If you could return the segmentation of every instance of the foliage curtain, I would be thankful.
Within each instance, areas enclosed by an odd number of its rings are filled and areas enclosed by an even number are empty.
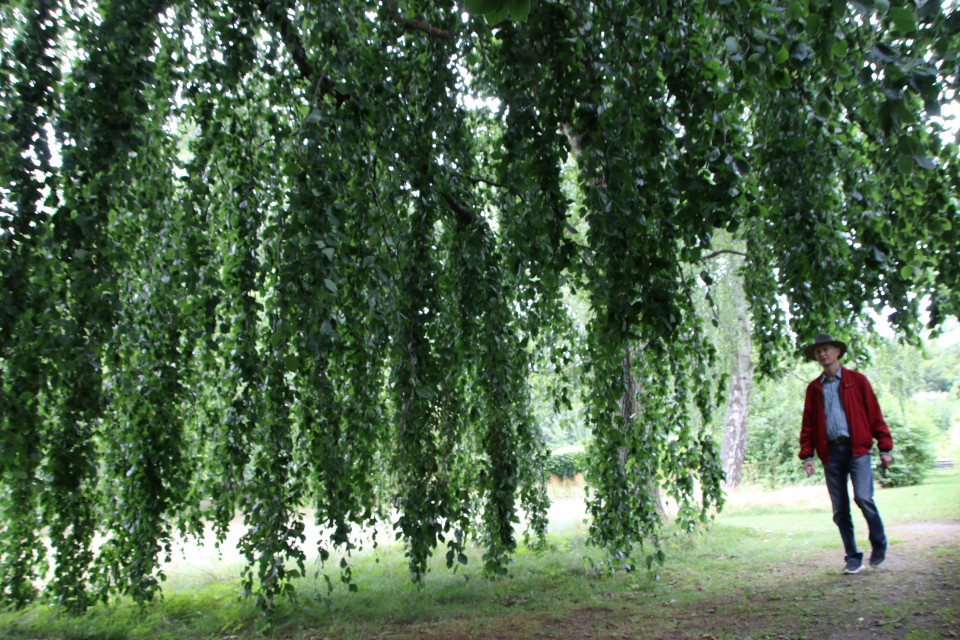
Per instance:
[[[527,375],[536,363],[577,363],[596,440],[591,455],[591,541],[609,551],[614,564],[634,568],[639,547],[648,542],[647,568],[658,560],[660,521],[648,489],[660,485],[679,504],[679,524],[689,530],[719,502],[720,472],[714,445],[700,428],[719,390],[709,372],[713,356],[692,291],[712,285],[706,269],[715,230],[724,228],[746,243],[746,281],[763,373],[775,373],[784,357],[824,326],[855,342],[863,308],[895,308],[894,324],[907,338],[915,334],[921,298],[929,297],[932,326],[958,309],[957,148],[939,135],[941,106],[955,98],[960,14],[942,12],[939,2],[569,1],[533,1],[527,21],[490,23],[448,0],[318,2],[25,0],[0,6],[0,140],[0,598],[14,607],[31,602],[39,589],[71,611],[119,595],[147,602],[159,592],[162,560],[176,537],[212,529],[221,541],[239,513],[245,527],[243,589],[268,609],[304,570],[304,518],[308,507],[326,533],[319,555],[341,554],[340,578],[352,586],[349,559],[360,532],[385,519],[404,543],[412,579],[421,581],[438,547],[454,567],[474,536],[488,576],[505,575],[523,514],[534,547],[545,539],[544,449],[529,413]],[[570,290],[586,294],[593,312],[585,341],[571,335],[563,295]],[[561,167],[574,153],[583,203],[574,207],[561,190]]]

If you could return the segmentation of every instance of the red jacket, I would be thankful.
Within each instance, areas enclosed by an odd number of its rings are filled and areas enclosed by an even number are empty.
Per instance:
[[[846,415],[848,428],[852,442],[854,456],[858,457],[869,453],[875,438],[880,450],[885,452],[893,449],[893,441],[872,388],[865,376],[855,371],[842,368],[839,395]],[[800,458],[805,459],[812,456],[815,450],[823,464],[827,464],[829,460],[822,380],[821,374],[807,386],[800,436]]]

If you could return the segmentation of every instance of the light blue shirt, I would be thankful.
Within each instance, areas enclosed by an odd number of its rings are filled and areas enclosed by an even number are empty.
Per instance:
[[[824,372],[822,379],[827,439],[832,441],[839,437],[850,437],[844,409],[839,394],[839,389],[842,369],[838,369],[835,378],[831,380]]]

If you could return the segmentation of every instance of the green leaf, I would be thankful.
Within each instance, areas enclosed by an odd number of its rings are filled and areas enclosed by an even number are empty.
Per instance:
[[[774,58],[775,63],[780,64],[784,62],[789,59],[789,51],[785,46],[781,46],[779,50],[775,51]]]
[[[324,279],[324,284],[327,289],[332,292],[335,293],[337,292],[337,288],[335,283],[332,280],[328,279]]]
[[[821,94],[817,100],[816,109],[818,115],[825,118],[831,116],[833,109],[833,104],[825,95]]]
[[[526,21],[529,14],[531,4],[531,0],[513,0],[512,4],[509,9],[511,16],[515,21],[520,22]]]
[[[834,44],[831,49],[831,54],[837,57],[842,57],[846,55],[848,50],[848,46],[846,40],[842,39],[838,39]]]
[[[283,357],[284,365],[287,371],[296,373],[299,369],[299,360],[294,354],[288,354]]]
[[[927,156],[915,155],[914,159],[918,165],[925,169],[931,170],[936,168],[936,163],[934,159]]]
[[[465,0],[465,9],[468,13],[475,14],[485,14],[489,12],[500,10],[502,6],[506,3],[506,0]]]
[[[900,154],[897,161],[897,166],[900,172],[907,174],[913,172],[914,160],[913,156],[905,154]]]
[[[853,75],[853,71],[848,64],[839,58],[835,58],[832,63],[834,69],[838,75],[845,78]]]
[[[924,22],[932,22],[942,14],[942,8],[940,0],[927,0],[918,7],[918,17]]]
[[[791,57],[801,62],[808,59],[811,55],[811,50],[805,43],[797,41],[792,44],[790,48],[790,53]]]
[[[508,4],[509,0],[506,1],[501,7],[500,9],[487,12],[483,15],[489,25],[494,26],[506,20],[510,15]]]
[[[886,16],[894,23],[898,31],[904,34],[908,33],[917,29],[916,19],[913,11],[908,8],[903,7],[891,8]]]
[[[899,56],[897,53],[884,43],[878,43],[872,47],[870,51],[870,55],[876,62],[890,63],[895,61]]]

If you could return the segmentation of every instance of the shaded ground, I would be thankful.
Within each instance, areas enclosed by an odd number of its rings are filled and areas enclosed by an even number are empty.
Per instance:
[[[722,596],[707,592],[693,580],[688,588],[680,587],[666,594],[634,591],[608,592],[598,585],[598,600],[588,605],[550,612],[548,602],[524,611],[510,612],[510,608],[527,604],[519,600],[503,599],[504,615],[483,620],[462,619],[383,627],[378,638],[484,638],[628,639],[645,638],[716,640],[743,638],[779,640],[820,639],[883,639],[960,638],[960,522],[918,522],[888,527],[895,540],[885,565],[856,575],[842,575],[836,551],[813,551],[799,561],[789,561],[767,568],[764,576],[745,576],[745,582],[756,586],[730,589]]]

